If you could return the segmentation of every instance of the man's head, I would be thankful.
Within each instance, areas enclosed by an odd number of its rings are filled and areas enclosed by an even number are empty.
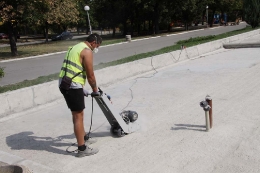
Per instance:
[[[96,49],[100,46],[102,42],[102,38],[99,36],[101,35],[99,35],[95,33],[96,34],[93,34],[89,35],[86,39],[87,43],[88,41],[91,46],[93,51],[95,49]]]

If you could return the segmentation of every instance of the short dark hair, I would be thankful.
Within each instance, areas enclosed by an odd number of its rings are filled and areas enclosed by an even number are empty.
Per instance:
[[[100,35],[95,33],[90,35],[86,38],[86,41],[91,42],[95,41],[98,43],[96,44],[101,44],[102,43],[102,39]]]

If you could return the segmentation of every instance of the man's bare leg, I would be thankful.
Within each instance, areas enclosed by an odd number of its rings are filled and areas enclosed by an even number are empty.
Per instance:
[[[72,111],[73,120],[74,128],[74,132],[77,140],[78,146],[81,146],[85,144],[84,138],[85,134],[84,125],[84,114],[83,110],[81,111]]]
[[[76,157],[80,157],[89,156],[98,153],[99,150],[96,148],[91,148],[86,146],[85,143],[84,138],[85,134],[84,125],[83,119],[84,121],[84,114],[83,110],[81,111],[74,111],[72,112],[74,128],[74,132],[77,139],[78,145],[78,154],[77,152]]]

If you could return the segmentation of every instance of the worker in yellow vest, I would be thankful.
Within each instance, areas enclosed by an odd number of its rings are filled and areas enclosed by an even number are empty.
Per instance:
[[[84,117],[84,113],[83,111],[85,107],[84,97],[87,93],[84,89],[86,78],[94,93],[98,93],[98,90],[95,77],[93,66],[93,53],[97,52],[99,47],[102,42],[102,38],[97,34],[92,34],[87,37],[85,42],[79,43],[69,49],[65,57],[59,76],[59,88],[65,99],[68,107],[72,113],[74,128],[74,133],[77,139],[78,147],[78,152],[75,157],[82,157],[92,155],[97,153],[99,149],[91,148],[87,146],[97,141],[95,139],[89,138],[84,129],[84,125],[83,121]]]

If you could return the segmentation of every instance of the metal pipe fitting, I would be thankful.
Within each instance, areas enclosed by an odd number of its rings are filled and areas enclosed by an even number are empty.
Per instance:
[[[209,115],[209,111],[205,111],[205,115],[206,125],[206,132],[208,132],[210,128],[210,124]]]
[[[211,108],[207,101],[202,101],[201,100],[200,105],[203,109],[205,112],[206,127],[206,131],[208,132],[210,128],[210,125],[209,112]]]
[[[210,123],[210,127],[211,129],[213,125],[213,121],[212,108],[212,99],[208,94],[205,99],[206,100],[208,104],[211,108],[209,111],[209,119]]]

